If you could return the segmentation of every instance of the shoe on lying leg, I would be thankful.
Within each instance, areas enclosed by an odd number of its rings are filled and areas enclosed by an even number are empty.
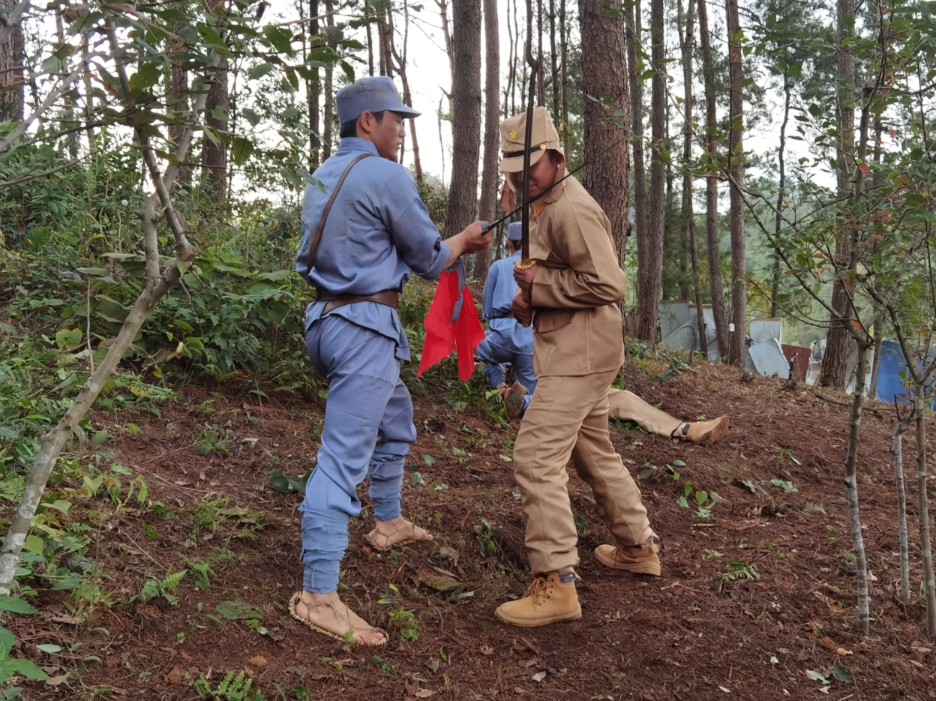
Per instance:
[[[727,434],[729,427],[729,418],[724,415],[713,420],[696,422],[689,422],[681,424],[673,433],[673,437],[703,446],[708,446],[720,440]]]
[[[496,617],[502,621],[519,627],[538,627],[561,621],[576,620],[581,618],[581,610],[574,582],[565,583],[561,580],[558,572],[551,573],[537,577],[530,588],[521,599],[505,603],[498,607],[495,612]]]
[[[653,576],[661,576],[661,563],[658,555],[659,547],[653,542],[645,544],[627,547],[605,544],[598,546],[594,551],[597,559],[608,568]]]

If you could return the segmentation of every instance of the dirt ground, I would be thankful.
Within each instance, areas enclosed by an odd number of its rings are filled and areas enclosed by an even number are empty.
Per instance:
[[[144,477],[154,510],[97,498],[83,514],[98,514],[91,553],[104,572],[100,602],[76,616],[63,592],[39,591],[40,616],[17,618],[11,625],[21,642],[16,651],[38,662],[53,676],[71,672],[59,686],[26,685],[24,699],[122,698],[143,699],[245,698],[366,700],[387,699],[621,699],[695,701],[714,699],[936,700],[936,656],[925,636],[912,431],[906,434],[913,602],[900,605],[896,502],[890,446],[894,409],[876,403],[863,417],[859,483],[864,541],[872,574],[870,634],[862,639],[855,628],[857,588],[843,478],[848,426],[847,397],[705,364],[689,366],[676,377],[630,363],[625,374],[627,387],[675,415],[694,419],[728,414],[733,425],[726,439],[708,449],[645,434],[634,426],[613,426],[613,442],[636,477],[662,546],[662,578],[609,573],[593,558],[592,549],[610,538],[586,486],[573,475],[569,485],[580,531],[582,620],[532,630],[499,624],[492,612],[501,601],[521,595],[529,582],[519,504],[509,458],[516,425],[500,426],[483,410],[448,401],[441,383],[414,389],[419,437],[409,460],[404,497],[405,513],[435,533],[435,544],[403,547],[381,556],[366,546],[363,537],[372,527],[370,507],[351,526],[351,546],[344,564],[343,596],[360,614],[392,634],[387,648],[357,649],[318,636],[290,619],[285,603],[300,586],[298,493],[273,491],[268,477],[275,469],[298,478],[313,465],[322,418],[322,399],[298,403],[241,389],[185,387],[178,402],[160,405],[160,417],[143,412],[97,413],[94,424],[109,429],[112,459]],[[132,597],[152,577],[170,571],[190,570],[178,589],[176,606],[160,595],[145,603]],[[219,690],[226,674],[244,671],[253,679],[250,697]],[[210,563],[213,576],[197,590],[192,562]],[[709,516],[697,512],[695,493],[718,494]],[[52,656],[36,650],[37,643],[56,643],[66,650]],[[252,616],[236,616],[224,601],[251,606]],[[201,697],[191,682],[200,677],[215,693]],[[677,503],[689,485],[689,509]]]

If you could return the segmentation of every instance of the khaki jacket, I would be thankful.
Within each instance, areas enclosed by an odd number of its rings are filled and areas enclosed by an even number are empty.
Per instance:
[[[530,234],[530,257],[540,263],[531,291],[535,313],[534,360],[536,376],[577,376],[619,370],[624,360],[622,318],[618,305],[626,291],[626,276],[619,266],[608,218],[597,203],[577,180],[569,177],[535,205]]]

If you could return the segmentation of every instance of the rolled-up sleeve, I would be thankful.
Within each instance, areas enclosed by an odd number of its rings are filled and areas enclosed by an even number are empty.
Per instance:
[[[422,201],[415,183],[404,170],[400,170],[384,182],[384,192],[380,198],[381,213],[394,244],[401,258],[417,276],[430,280],[436,280],[441,276],[451,255],[451,249],[443,240]]]

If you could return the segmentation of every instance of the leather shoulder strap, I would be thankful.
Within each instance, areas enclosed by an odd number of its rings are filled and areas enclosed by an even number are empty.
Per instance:
[[[370,153],[362,153],[351,162],[346,168],[342,174],[325,207],[317,229],[310,245],[309,254],[307,260],[307,271],[311,272],[315,262],[318,247],[320,243],[326,221],[337,195],[349,173],[356,164],[365,158],[372,156]]]

